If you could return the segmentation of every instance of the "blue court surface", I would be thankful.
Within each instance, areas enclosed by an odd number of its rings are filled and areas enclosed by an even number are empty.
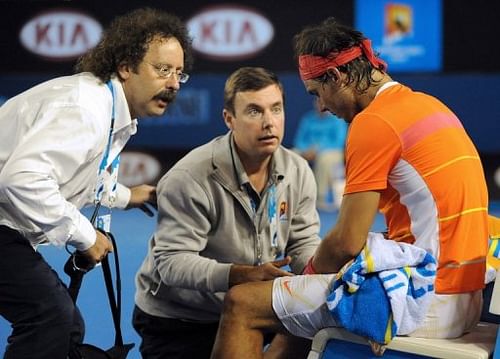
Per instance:
[[[125,343],[135,343],[135,346],[127,358],[132,359],[140,358],[138,347],[141,340],[132,327],[131,319],[134,302],[134,277],[147,251],[147,243],[154,230],[156,223],[156,218],[148,217],[139,210],[135,209],[128,211],[121,211],[117,210],[113,212],[112,231],[118,243],[122,282],[122,330]],[[78,304],[86,323],[86,333],[85,342],[106,349],[114,345],[114,329],[105,288],[101,268],[96,268],[87,274],[84,279],[78,300]],[[63,271],[64,264],[68,257],[66,251],[62,248],[57,248],[53,246],[44,246],[39,249],[47,260],[67,284],[68,278]],[[336,220],[337,212],[320,211],[322,237],[332,227]],[[10,325],[0,316],[0,354],[4,352],[7,338],[10,332]],[[372,230],[379,231],[386,230],[382,216],[378,215]],[[500,217],[500,203],[492,203],[490,207],[490,212]]]

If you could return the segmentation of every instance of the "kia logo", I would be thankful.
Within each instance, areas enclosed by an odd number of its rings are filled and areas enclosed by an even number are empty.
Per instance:
[[[193,48],[198,52],[210,58],[218,60],[239,60],[252,57],[265,48],[272,41],[274,34],[274,30],[273,26],[269,20],[254,10],[249,8],[236,6],[218,6],[206,8],[188,20],[187,24],[190,34],[193,38]]]
[[[161,172],[161,166],[158,160],[154,157],[148,154],[142,152],[126,151],[120,155],[119,180],[123,185],[131,187],[145,183],[154,183]]]
[[[71,60],[83,54],[98,43],[101,37],[102,27],[96,20],[89,16],[79,12],[67,10],[63,10],[57,11],[53,10],[37,15],[26,23],[22,28],[19,35],[22,45],[31,52],[48,59],[55,60]]]

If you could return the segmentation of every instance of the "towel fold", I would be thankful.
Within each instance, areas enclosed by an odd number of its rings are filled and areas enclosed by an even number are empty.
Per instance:
[[[421,248],[405,243],[401,243],[385,239],[381,233],[369,233],[366,245],[358,256],[350,263],[343,267],[332,284],[332,290],[327,299],[328,308],[339,325],[356,334],[361,335],[378,343],[385,344],[389,343],[395,335],[404,335],[412,332],[419,327],[424,319],[434,293],[434,284],[436,273],[436,262],[432,255]]]

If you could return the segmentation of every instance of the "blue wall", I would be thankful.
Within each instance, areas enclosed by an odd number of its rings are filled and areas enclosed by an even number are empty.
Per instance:
[[[180,91],[177,104],[161,119],[148,119],[141,122],[140,130],[131,143],[131,145],[150,147],[190,148],[208,141],[213,137],[226,131],[222,118],[222,94],[226,75],[195,75],[186,87]],[[479,150],[484,153],[500,153],[500,74],[488,75],[474,74],[476,75],[417,75],[395,76],[395,79],[418,90],[434,95],[448,105],[459,117]],[[297,73],[280,73],[280,77],[284,85],[286,93],[286,128],[285,145],[291,146],[293,138],[300,116],[312,107],[312,97],[306,93]]]
[[[206,142],[215,136],[227,132],[222,119],[222,102],[223,90],[226,74],[195,74],[180,91],[176,102],[162,118],[140,120],[139,131],[130,142],[129,147],[160,149],[179,149],[186,150]],[[439,98],[451,108],[459,117],[481,153],[488,154],[500,154],[500,74],[464,74],[459,75],[396,75],[395,79],[417,90],[426,92]],[[279,74],[285,88],[286,96],[286,134],[284,142],[285,146],[291,146],[296,128],[301,115],[312,107],[312,97],[306,93],[296,72],[284,72]],[[44,80],[49,79],[48,75],[42,76],[25,76],[6,75],[0,77],[0,98],[6,99]]]

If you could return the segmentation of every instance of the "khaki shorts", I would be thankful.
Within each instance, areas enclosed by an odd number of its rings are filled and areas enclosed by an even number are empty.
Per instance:
[[[335,274],[322,274],[320,275],[302,275],[291,277],[282,277],[275,279],[273,284],[272,303],[274,311],[286,329],[293,335],[306,338],[312,338],[321,328],[338,326],[330,313],[326,304],[326,298],[331,290],[331,284],[334,278]],[[479,320],[482,306],[482,290],[473,292],[451,295],[435,295],[422,326],[408,336],[430,338],[451,338],[460,336],[465,332],[473,328]]]

